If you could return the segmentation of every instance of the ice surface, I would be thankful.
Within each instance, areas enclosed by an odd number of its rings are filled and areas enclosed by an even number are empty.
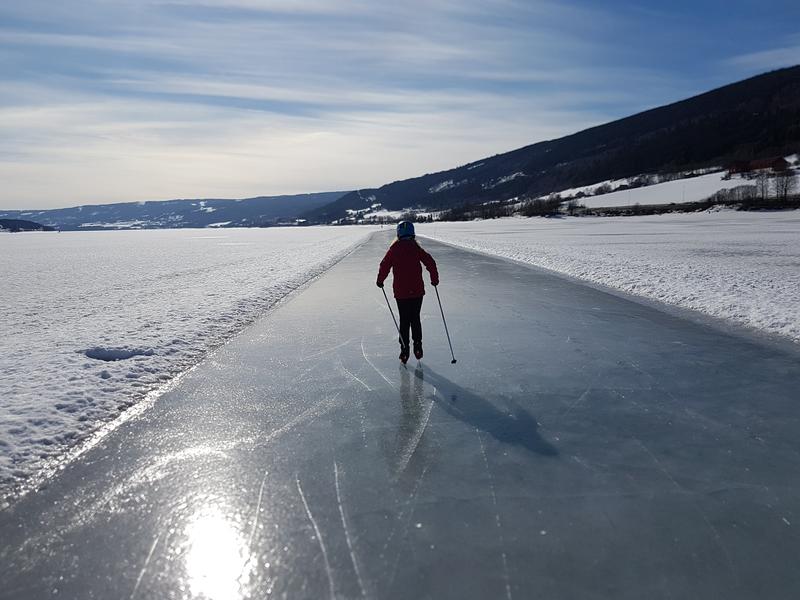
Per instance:
[[[459,363],[452,365],[437,301],[431,289],[421,309],[426,353],[423,364],[398,365],[395,327],[373,275],[392,237],[386,230],[213,354],[138,417],[126,421],[48,481],[48,485],[0,512],[0,600],[78,598],[153,598],[586,599],[797,599],[800,595],[797,474],[800,469],[800,421],[796,413],[800,355],[716,330],[527,266],[423,241],[438,263],[442,279],[439,289]]]
[[[800,210],[768,213],[721,211],[644,217],[533,219],[512,218],[466,223],[419,224],[417,230],[419,234],[464,247],[525,262],[635,294],[709,314],[800,342]]]
[[[0,495],[103,424],[196,362],[211,348],[219,345],[307,279],[320,272],[374,230],[370,228],[340,227],[336,228],[289,228],[214,230],[185,230],[8,234],[0,239],[0,298],[3,307],[0,340]]]

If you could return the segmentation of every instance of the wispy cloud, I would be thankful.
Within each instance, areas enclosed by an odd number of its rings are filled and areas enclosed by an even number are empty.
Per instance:
[[[800,37],[796,43],[760,51],[747,53],[736,56],[728,61],[732,65],[752,70],[760,71],[784,67],[794,66],[800,64]]]
[[[485,118],[475,106],[456,96],[437,95],[427,99],[428,105],[413,95],[396,103],[399,108],[349,109],[345,106],[316,116],[297,116],[252,110],[231,110],[224,106],[145,99],[102,99],[80,95],[63,97],[63,104],[0,108],[0,179],[17,182],[28,196],[28,205],[47,206],[42,201],[53,194],[53,181],[59,181],[67,204],[188,196],[245,196],[263,193],[290,193],[369,186],[459,164],[530,142],[530,136],[543,139],[565,134],[564,122],[588,127],[598,117],[575,121],[575,114],[544,105],[524,115],[534,123],[520,133],[520,118]],[[497,100],[496,109],[510,114],[517,108],[513,102]],[[433,106],[447,105],[449,110],[429,110]],[[376,98],[373,105],[380,107],[383,99]]]

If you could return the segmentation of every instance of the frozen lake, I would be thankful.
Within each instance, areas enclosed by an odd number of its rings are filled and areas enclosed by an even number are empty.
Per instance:
[[[319,273],[367,237],[373,228],[340,227],[209,230],[171,230],[10,234],[0,235],[0,297],[3,307],[0,340],[0,499],[15,485],[40,469],[42,465],[199,361],[212,348],[219,345],[298,286]]]

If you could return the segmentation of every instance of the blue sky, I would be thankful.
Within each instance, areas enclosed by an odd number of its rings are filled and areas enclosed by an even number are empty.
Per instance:
[[[571,2],[444,0],[389,2],[375,0],[28,0],[0,5],[0,208],[41,208],[122,201],[190,197],[237,197],[363,188],[456,166],[479,158],[570,133],[769,70],[800,63],[800,1]]]

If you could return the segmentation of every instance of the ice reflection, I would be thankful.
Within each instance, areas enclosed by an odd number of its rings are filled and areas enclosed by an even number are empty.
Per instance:
[[[194,516],[186,529],[186,545],[185,563],[189,590],[193,597],[215,600],[244,598],[248,591],[251,568],[249,558],[250,551],[247,542],[236,523],[227,516],[217,507],[207,507]]]
[[[397,432],[397,452],[395,457],[394,478],[398,477],[406,470],[413,456],[420,454],[421,447],[424,443],[423,438],[432,407],[432,401],[425,402],[424,391],[424,375],[421,365],[418,365],[413,375],[413,391],[411,384],[411,377],[406,367],[400,367],[401,379],[400,397],[402,409],[401,419]]]

